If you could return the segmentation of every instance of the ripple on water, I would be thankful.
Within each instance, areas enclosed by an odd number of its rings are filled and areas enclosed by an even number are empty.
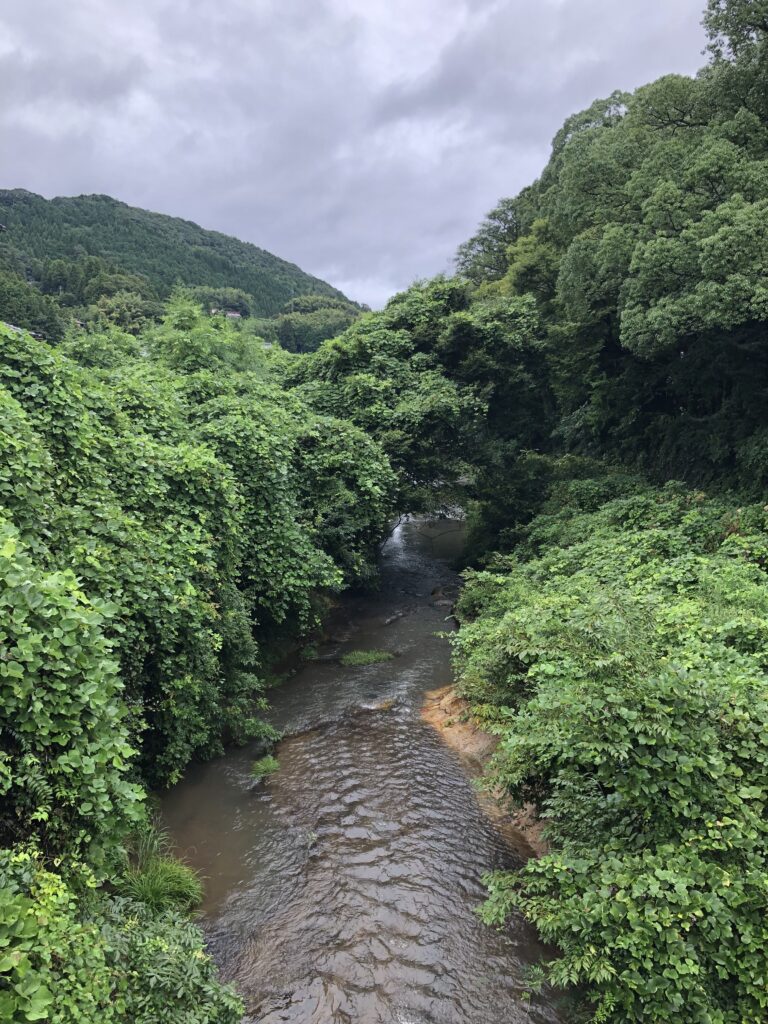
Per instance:
[[[264,1022],[395,1021],[399,1019],[456,1024],[555,1020],[545,1001],[523,1002],[524,965],[539,953],[532,935],[521,923],[501,934],[482,926],[474,911],[484,894],[479,876],[486,870],[510,864],[510,854],[499,835],[483,817],[460,766],[429,730],[406,714],[375,712],[283,742],[280,752],[281,771],[269,780],[270,806],[286,823],[278,850],[253,836],[270,869],[257,873],[226,902],[209,926],[212,948],[227,977],[236,982],[256,1020]]]
[[[275,722],[293,734],[279,746],[280,771],[256,787],[248,775],[248,753],[235,753],[190,775],[165,801],[166,818],[182,849],[209,879],[206,927],[212,951],[226,978],[235,982],[246,1002],[250,1021],[271,1024],[508,1024],[559,1020],[547,996],[525,997],[525,971],[544,953],[530,929],[518,920],[501,933],[483,926],[474,911],[485,895],[480,879],[487,870],[512,865],[514,856],[482,811],[457,758],[417,716],[422,693],[449,679],[448,646],[433,635],[444,626],[445,610],[430,603],[431,590],[455,584],[455,576],[439,555],[439,537],[421,537],[412,523],[392,545],[380,594],[357,602],[349,646],[382,647],[400,652],[392,662],[350,670],[325,662],[306,667],[289,686],[275,693]],[[386,619],[414,593],[422,602],[385,626]],[[390,710],[375,710],[371,698],[394,698]]]

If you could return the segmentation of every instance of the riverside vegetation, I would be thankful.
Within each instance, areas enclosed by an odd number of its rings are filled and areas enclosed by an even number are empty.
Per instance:
[[[547,821],[550,852],[516,873],[491,876],[484,915],[492,925],[521,910],[560,951],[541,972],[575,992],[573,1019],[691,1024],[756,1024],[768,1018],[768,596],[768,403],[768,232],[768,8],[764,0],[710,0],[705,15],[712,54],[697,78],[667,76],[630,94],[616,94],[567,119],[540,180],[498,206],[459,252],[457,277],[417,284],[373,315],[350,310],[347,330],[300,356],[266,345],[257,317],[279,317],[280,302],[258,306],[245,278],[188,279],[169,298],[169,279],[136,262],[109,263],[92,232],[86,253],[7,244],[0,316],[41,335],[2,326],[0,522],[2,744],[0,758],[0,1015],[8,1021],[229,1023],[240,1019],[239,999],[218,981],[189,913],[197,887],[148,828],[145,791],[177,780],[191,760],[214,756],[226,743],[275,738],[260,719],[269,658],[312,627],[323,593],[372,576],[384,525],[396,510],[426,510],[461,499],[472,521],[472,568],[460,601],[455,653],[459,687],[500,743],[491,770],[493,784],[536,806]],[[46,285],[47,255],[57,257],[56,273],[82,289]],[[240,319],[209,312],[242,300]],[[308,297],[302,316],[323,307]]]

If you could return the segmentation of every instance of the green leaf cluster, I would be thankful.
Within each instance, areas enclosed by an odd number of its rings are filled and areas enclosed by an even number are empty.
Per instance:
[[[251,773],[252,777],[258,780],[262,779],[278,771],[280,766],[278,760],[274,755],[268,754],[253,762],[251,769]]]
[[[342,655],[339,660],[342,665],[346,667],[354,667],[382,663],[393,659],[394,655],[390,652],[385,650],[371,649],[359,649],[350,651]]]
[[[312,625],[314,593],[366,575],[391,506],[394,477],[379,447],[355,428],[309,410],[296,395],[287,395],[233,326],[205,317],[194,303],[182,297],[171,305],[162,324],[143,334],[141,349],[112,347],[109,334],[100,344],[111,355],[102,366],[93,346],[74,341],[63,354],[25,334],[3,329],[0,406],[7,425],[4,463],[0,463],[0,501],[43,566],[74,573],[85,594],[114,608],[107,634],[112,641],[134,739],[141,746],[144,775],[155,782],[174,780],[192,758],[218,753],[224,740],[260,735],[261,665],[277,642]]]
[[[538,416],[546,436],[526,447],[622,459],[659,481],[676,477],[701,485],[736,486],[758,497],[766,481],[765,328],[768,317],[766,217],[768,213],[768,58],[765,5],[754,0],[710,0],[704,20],[712,39],[713,60],[694,77],[667,75],[629,94],[616,92],[568,118],[553,140],[552,155],[539,179],[513,198],[502,200],[458,254],[457,268],[476,289],[476,301],[499,296],[532,296],[539,319],[543,372],[537,376]],[[494,501],[493,486],[483,495],[491,518],[504,530],[505,501]],[[514,472],[515,451],[509,451],[495,480]]]
[[[353,422],[384,449],[398,478],[398,506],[406,510],[429,510],[463,500],[466,484],[485,472],[496,481],[503,451],[542,442],[545,423],[539,415],[541,364],[537,316],[532,298],[496,297],[478,302],[465,281],[440,279],[417,284],[391,300],[384,311],[363,316],[341,336],[325,343],[318,351],[286,367],[286,379],[309,405],[325,414]]]

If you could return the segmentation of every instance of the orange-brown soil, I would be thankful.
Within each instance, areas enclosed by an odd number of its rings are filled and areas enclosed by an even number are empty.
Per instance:
[[[421,713],[423,720],[437,731],[445,743],[458,753],[471,775],[476,779],[482,775],[498,743],[498,739],[482,730],[472,716],[468,703],[457,695],[453,687],[448,686],[427,692]],[[486,813],[500,829],[510,844],[522,857],[541,856],[547,852],[547,845],[542,835],[544,824],[537,816],[533,805],[513,807],[497,793],[480,790],[477,797]]]

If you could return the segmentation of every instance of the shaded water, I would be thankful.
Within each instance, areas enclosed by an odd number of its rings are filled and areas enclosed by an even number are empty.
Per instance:
[[[373,595],[347,597],[331,624],[333,639],[318,650],[319,657],[273,694],[272,721],[288,735],[278,747],[279,773],[256,785],[249,773],[253,752],[245,749],[193,770],[164,800],[164,817],[180,850],[206,877],[205,927],[211,950],[226,979],[234,981],[246,1001],[249,1021],[276,1024],[505,1024],[559,1020],[545,997],[525,998],[524,969],[543,955],[534,934],[519,920],[501,934],[481,924],[474,911],[485,895],[480,879],[485,871],[515,864],[515,853],[483,814],[460,761],[418,717],[424,692],[450,681],[449,644],[434,634],[446,628],[457,579],[451,565],[462,549],[462,523],[449,520],[411,520],[399,526],[384,549],[381,588]],[[335,660],[345,649],[382,648],[396,655],[393,661],[362,667],[343,667]]]

